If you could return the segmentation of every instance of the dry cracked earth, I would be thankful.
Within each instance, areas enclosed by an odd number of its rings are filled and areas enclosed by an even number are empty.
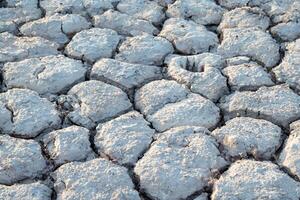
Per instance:
[[[0,0],[0,58],[1,80],[0,107],[0,200],[209,200],[299,200],[300,196],[300,0],[100,0]]]

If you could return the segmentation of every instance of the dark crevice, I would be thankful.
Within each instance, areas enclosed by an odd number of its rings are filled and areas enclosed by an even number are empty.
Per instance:
[[[15,116],[13,108],[7,104],[5,104],[5,108],[8,109],[6,110],[10,112],[10,120],[12,124],[14,124],[14,120]]]
[[[96,129],[92,129],[94,130],[90,130],[89,140],[90,142],[90,146],[93,151],[96,155],[100,157],[100,154],[99,156],[98,151],[94,141],[95,140],[95,136],[97,132]]]
[[[150,197],[152,196],[150,196],[141,188],[140,184],[140,180],[138,176],[138,175],[135,174],[133,168],[128,168],[128,173],[131,178],[133,183],[134,183],[135,188],[134,189],[139,192],[140,197],[145,200],[153,200],[155,199]]]
[[[7,3],[6,0],[0,0],[0,8],[4,8],[7,7]]]
[[[297,182],[300,182],[300,180],[297,176],[292,173],[291,172],[288,168],[281,166],[278,165],[280,170],[284,173],[286,174],[291,178]]]
[[[38,2],[37,6],[41,11],[41,18],[44,18],[46,15],[46,11],[41,5],[41,0],[38,0]]]

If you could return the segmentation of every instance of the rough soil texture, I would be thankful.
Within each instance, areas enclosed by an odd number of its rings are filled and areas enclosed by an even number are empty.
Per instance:
[[[238,200],[300,200],[300,0],[0,0],[0,199],[7,200]]]

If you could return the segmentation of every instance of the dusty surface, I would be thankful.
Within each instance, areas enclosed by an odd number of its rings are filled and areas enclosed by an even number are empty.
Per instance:
[[[256,199],[277,200],[285,199],[296,200],[300,198],[300,9],[300,0],[0,0],[0,199],[17,200],[188,200]]]
[[[241,160],[231,165],[231,166],[220,178],[215,184],[213,188],[212,200],[234,199],[233,198],[249,200],[252,199],[275,199],[273,200],[288,199],[295,200],[300,198],[299,182],[297,182],[281,171],[278,166],[268,161],[263,161]]]

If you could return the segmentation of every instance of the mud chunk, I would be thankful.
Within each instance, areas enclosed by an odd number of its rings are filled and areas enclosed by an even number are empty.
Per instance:
[[[158,81],[153,81],[147,84],[135,92],[135,106],[145,115],[150,115],[154,113],[165,106],[166,104],[173,103],[180,101],[186,98],[189,93],[188,89],[183,85],[176,83],[178,82],[167,80],[156,80]]]
[[[300,10],[300,3],[299,1],[291,0],[284,0],[286,1],[278,0],[274,0],[270,1],[266,0],[250,0],[249,2],[249,6],[258,6],[262,9],[270,16],[273,23],[278,23],[283,22],[294,21],[298,19],[299,19],[300,15],[299,8]]]
[[[56,165],[60,165],[68,162],[75,161],[79,161],[87,159],[92,153],[91,145],[89,139],[89,130],[85,128],[77,126],[71,126],[66,128],[54,131],[44,136],[43,141],[45,147],[50,157],[50,159],[54,161]]]
[[[214,103],[207,99],[199,95],[195,94],[191,94],[186,97],[188,98],[178,102],[165,105],[162,109],[159,110],[151,116],[147,116],[147,118],[158,131],[164,131],[174,127],[181,126],[187,126],[185,125],[194,126],[202,126],[208,128],[214,128],[219,121],[220,117],[219,113],[219,109]]]
[[[131,104],[127,96],[127,94],[120,89],[111,85],[98,81],[94,80],[90,80],[78,84],[73,87],[67,94],[75,97],[79,102],[75,107],[73,111],[68,114],[68,118],[75,124],[89,128],[93,128],[98,123],[102,120],[108,119],[116,116],[126,111],[131,108]]]
[[[173,47],[171,43],[167,40],[161,37],[156,37],[146,34],[143,35],[127,38],[121,45],[119,49],[119,53],[115,56],[116,60],[118,60],[131,63],[136,63],[150,65],[160,65],[162,64],[165,57],[169,54],[173,52]]]
[[[276,78],[279,82],[284,82],[288,84],[292,87],[298,90],[300,90],[300,39],[299,39],[294,42],[289,44],[287,48],[287,51],[283,60],[279,65],[272,70],[275,74]]]
[[[13,22],[17,24],[17,25],[30,21],[35,20],[40,18],[42,13],[40,9],[33,8],[29,9],[17,8],[0,8],[0,13],[1,17],[0,22],[3,23],[3,22],[6,23]]]
[[[231,9],[238,7],[242,7],[247,5],[250,0],[217,0],[217,1],[220,5],[225,7]]]
[[[30,36],[39,36],[45,38],[49,40],[52,40],[62,45],[68,42],[69,42],[69,40],[68,35],[73,34],[82,30],[88,28],[92,25],[82,16],[75,14],[59,15],[55,15],[39,19],[25,24],[20,27],[20,30],[23,35]]]
[[[247,155],[251,155],[257,159],[269,159],[273,156],[275,152],[279,147],[281,143],[281,128],[265,120],[259,119],[255,119],[247,117],[238,117],[233,119],[226,122],[225,126],[214,130],[212,134],[217,140],[218,142],[222,144],[225,150],[225,154],[230,158],[240,158],[247,157]]]
[[[167,74],[173,79],[183,84],[190,88],[192,92],[200,94],[208,98],[213,101],[216,101],[228,91],[226,78],[223,76],[219,70],[224,67],[225,63],[222,57],[218,55],[210,53],[205,53],[192,56],[184,56],[172,55],[168,56],[165,60],[168,66],[167,70]]]
[[[136,64],[132,64],[111,59],[102,59],[95,63],[92,69],[91,74],[91,79],[102,80],[110,81],[119,85],[126,90],[131,89],[149,81],[157,79],[162,77],[161,68],[156,66],[150,65]]]
[[[125,13],[132,16],[137,18],[146,20],[156,25],[160,25],[160,23],[164,20],[165,16],[164,12],[164,8],[156,3],[155,1],[143,0],[122,0],[118,3],[117,8],[120,12]]]
[[[286,174],[280,170],[278,166],[270,162],[263,162],[248,160],[242,160],[236,162],[230,166],[229,170],[222,174],[219,180],[217,180],[214,186],[213,191],[211,198],[213,200],[242,199],[246,200],[257,199],[270,199],[275,200],[286,199],[295,200],[299,199],[300,195],[300,184],[291,178]]]
[[[205,25],[218,24],[220,23],[223,13],[225,10],[220,6],[215,3],[215,1],[209,0],[178,0],[173,3],[174,4],[169,5],[166,14],[170,19],[170,17],[179,18],[185,18],[183,19],[189,18],[195,22],[199,24]]]
[[[16,87],[19,88],[27,88],[35,91],[40,94],[53,93],[58,93],[64,91],[80,81],[84,81],[85,77],[86,69],[80,61],[74,60],[64,56],[61,55],[57,56],[49,56],[38,58],[32,58],[17,62],[9,62],[4,65],[3,70],[3,81],[5,85],[8,89]]]
[[[271,33],[280,38],[281,40],[286,41],[293,41],[300,37],[300,22],[294,21],[296,22],[291,21],[291,22],[284,23],[280,23],[275,26],[274,26],[270,29]]]
[[[32,140],[17,139],[6,135],[0,135],[0,158],[1,156],[0,163],[0,184],[9,184],[7,185],[13,184],[21,180],[28,178],[33,179],[39,175],[45,170],[46,166],[46,162],[43,157],[40,146],[38,143]],[[1,186],[0,188],[0,194],[1,192]]]
[[[0,21],[0,33],[5,32],[14,33],[16,31],[17,27],[17,26],[14,22],[4,21]],[[1,14],[1,10],[0,12]]]
[[[255,90],[262,86],[270,86],[274,85],[274,83],[271,78],[271,75],[267,73],[263,67],[254,62],[249,62],[251,63],[247,63],[236,65],[232,65],[227,67],[223,69],[223,74],[227,76],[228,78],[228,82],[231,87],[232,90]]]
[[[114,30],[108,29],[93,28],[88,30],[84,30],[76,34],[72,39],[70,43],[66,46],[65,51],[66,54],[77,59],[82,59],[89,62],[94,62],[101,58],[108,58],[112,57],[114,51],[115,51],[121,37]]]
[[[210,51],[211,49],[215,49],[218,45],[218,38],[216,34],[207,30],[205,26],[199,25],[192,21],[188,21],[183,19],[170,18],[165,22],[162,30],[159,35],[160,36],[165,38],[172,42],[178,51],[184,54],[196,54]]]
[[[114,30],[123,35],[135,36],[139,35],[143,33],[147,33],[153,35],[159,34],[159,30],[151,24],[151,22],[141,19],[139,19],[127,14],[121,13],[117,11],[111,10],[107,11],[101,15],[97,15],[93,17],[95,27],[105,28],[109,28]]]
[[[46,11],[46,16],[50,16],[56,13],[65,14],[75,14],[88,15],[92,16],[94,15],[101,14],[105,11],[109,9],[113,9],[114,8],[113,4],[118,2],[118,0],[103,0],[99,1],[89,0],[41,0],[40,4],[42,8]]]
[[[132,111],[108,122],[101,124],[97,125],[97,133],[95,137],[95,144],[98,149],[99,153],[103,152],[111,158],[120,164],[127,164],[134,165],[137,160],[142,153],[147,149],[149,145],[152,141],[152,137],[155,131],[148,126],[151,124],[144,119],[142,115],[135,111]]]
[[[262,63],[267,67],[272,67],[278,63],[280,57],[279,52],[279,47],[275,40],[267,33],[257,28],[233,28],[231,29],[225,29],[223,32],[223,39],[221,44],[218,48],[218,53],[222,55],[227,58],[231,57],[240,56],[247,56],[253,59]]]
[[[154,81],[140,88],[135,94],[135,107],[140,110],[152,124],[157,131],[164,131],[173,127],[189,125],[194,126],[203,126],[207,128],[213,128],[219,120],[219,108],[211,101],[197,94],[191,94],[184,85],[179,84],[174,81],[166,80],[161,80],[157,81]]]
[[[38,0],[4,0],[0,2],[0,3],[5,5],[3,7],[0,5],[0,34],[1,32],[5,32],[7,31],[13,33],[17,31],[17,25],[40,18],[42,14],[41,10],[37,7],[38,5]]]
[[[98,199],[106,200],[117,199],[121,199],[140,200],[138,192],[134,190],[134,185],[131,180],[127,172],[126,168],[114,164],[104,159],[96,159],[82,163],[78,162],[74,162],[66,164],[57,169],[52,175],[55,181],[55,189],[57,193],[57,199],[60,200],[83,199],[97,200]]]
[[[17,37],[9,33],[5,32],[6,33],[0,33],[0,62],[4,62],[21,60],[27,58],[40,57],[42,56],[53,55],[60,54],[57,50],[59,46],[58,44],[39,37]]]
[[[36,183],[26,184],[16,184],[11,186],[1,185],[0,186],[0,197],[6,200],[14,200],[18,199],[27,200],[51,200],[52,190],[45,185],[42,184],[38,182],[34,182]]]
[[[269,27],[270,21],[268,17],[260,8],[256,7],[244,7],[240,8],[237,8],[233,10],[229,11],[224,14],[221,22],[218,28],[221,32],[223,29],[230,28],[247,28],[256,27],[265,30]]]
[[[295,121],[297,122],[293,122],[290,126],[291,132],[286,142],[278,160],[278,163],[283,166],[287,168],[291,173],[299,178],[300,178],[300,165],[299,167],[300,156],[299,152],[300,148],[300,121]]]
[[[39,97],[38,93],[27,89],[12,89],[0,94],[0,127],[2,133],[27,138],[32,138],[36,136],[43,131],[59,127],[61,122],[58,111],[56,110],[54,105],[46,99]]]
[[[209,131],[202,127],[194,127],[184,126],[171,129],[159,135],[157,139],[146,153],[141,160],[139,160],[134,170],[140,181],[140,187],[150,196],[155,199],[159,199],[163,200],[172,199],[176,200],[180,199],[184,199],[195,192],[200,190],[207,186],[209,181],[212,177],[212,173],[217,171],[227,164],[225,160],[220,155],[217,142],[212,137],[208,135]]]
[[[224,112],[224,117],[226,121],[237,116],[245,116],[264,119],[287,128],[291,122],[299,118],[300,110],[300,96],[294,93],[288,86],[284,85],[278,85],[270,87],[260,87],[257,91],[253,92],[251,91],[237,92],[225,97],[221,102],[220,106]]]

